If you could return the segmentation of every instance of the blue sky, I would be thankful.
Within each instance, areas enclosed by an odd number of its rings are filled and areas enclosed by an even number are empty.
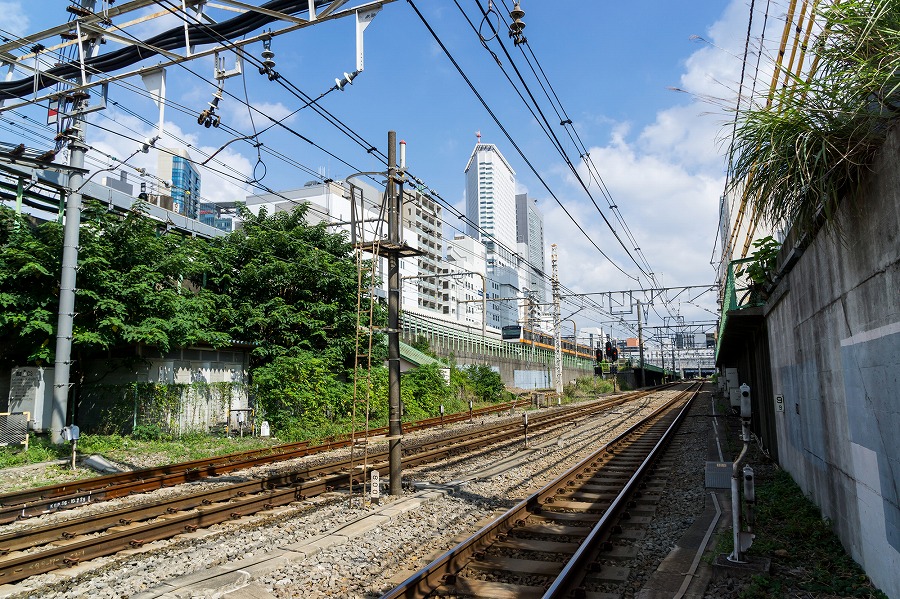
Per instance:
[[[710,284],[715,278],[710,264],[725,170],[723,138],[731,113],[696,96],[712,96],[734,103],[749,9],[745,2],[716,0],[621,2],[522,0],[529,46],[546,73],[657,278],[665,286]],[[408,163],[413,172],[457,208],[463,208],[465,165],[480,130],[484,142],[496,143],[516,171],[518,188],[537,198],[545,217],[546,243],[558,243],[562,284],[580,293],[637,288],[637,269],[608,228],[452,0],[414,0],[422,13],[560,201],[616,265],[610,264],[576,228],[491,119],[406,1],[387,4],[365,32],[365,70],[345,91],[328,94],[321,105],[382,151],[390,128],[408,143]],[[318,96],[355,65],[354,23],[342,18],[275,38],[272,43],[277,71],[308,95]],[[133,137],[153,135],[153,128],[122,109],[121,105],[155,123],[157,116],[151,101],[127,86],[115,85],[109,97],[120,105],[108,108],[86,135],[96,159],[108,163],[102,152],[124,159],[138,145],[105,129]],[[361,170],[381,170],[379,162],[308,108],[286,121],[292,128]],[[245,64],[245,77],[226,80],[226,91],[248,100],[266,113],[281,117],[300,106],[298,100]],[[32,32],[66,21],[65,0],[27,2],[2,0],[5,35]],[[212,59],[200,59],[187,66],[201,77],[171,66],[168,75],[169,100],[198,113],[212,97]],[[198,127],[195,116],[166,109],[167,146],[188,142],[195,157],[212,152],[234,137],[226,131]],[[261,136],[263,144],[335,179],[345,177],[351,169],[303,141],[276,128]],[[314,177],[264,153],[265,185],[277,190],[299,187]],[[237,179],[251,177],[257,159],[254,147],[237,141],[218,154]],[[219,200],[241,199],[249,187],[239,181],[203,172],[203,196]],[[244,133],[252,132],[247,108],[227,94],[221,104],[222,122]],[[714,294],[708,294],[692,304],[676,302],[671,306],[688,320],[713,320]],[[173,16],[129,30],[139,37],[180,24]],[[457,0],[476,25],[481,20],[477,0]],[[135,156],[128,165],[156,170],[154,154]],[[504,32],[500,38],[520,68],[528,68]],[[497,39],[486,44],[510,67]],[[784,10],[774,2],[769,30]],[[578,151],[564,138],[569,157],[578,162]],[[270,123],[260,115],[254,115],[257,131]],[[554,114],[549,117],[558,135],[565,135]],[[216,20],[234,14],[208,9]],[[543,93],[527,73],[531,93]],[[258,57],[261,43],[248,47]],[[503,2],[492,2],[493,9],[503,11]],[[675,86],[697,95],[670,90]],[[578,326],[593,326],[586,318]]]

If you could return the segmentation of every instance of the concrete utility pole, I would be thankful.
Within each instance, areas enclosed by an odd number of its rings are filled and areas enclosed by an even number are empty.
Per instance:
[[[638,337],[639,345],[639,359],[641,371],[641,387],[646,387],[646,382],[644,360],[644,353],[642,331],[642,310],[640,301],[636,299],[637,305],[637,319],[639,339]]]
[[[398,194],[395,184],[399,177],[396,153],[396,132],[388,131],[388,171],[387,190],[388,212],[388,239],[390,247],[388,261],[388,331],[389,395],[389,467],[390,474],[389,491],[391,495],[402,495],[401,474],[401,443],[402,429],[400,407],[400,324],[399,316],[400,302],[400,254],[401,236],[400,225],[402,194]]]
[[[553,321],[554,343],[555,365],[555,389],[558,396],[561,396],[563,392],[562,375],[561,329],[560,295],[558,273],[557,245],[552,243],[552,277],[551,281],[553,300]]]
[[[83,172],[87,147],[84,141],[83,127],[84,123],[83,105],[87,100],[87,94],[78,95],[73,106],[72,134],[70,145],[70,165],[72,169],[69,179],[69,193],[66,205],[56,344],[53,382],[53,402],[50,419],[51,439],[54,444],[63,443],[62,429],[66,424],[70,378],[71,352],[73,336],[73,321],[75,313],[75,296],[82,199],[80,189],[83,184]]]

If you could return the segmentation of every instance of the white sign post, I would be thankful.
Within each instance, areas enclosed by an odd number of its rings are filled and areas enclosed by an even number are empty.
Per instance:
[[[370,497],[374,499],[380,498],[380,474],[376,469],[371,471],[370,493]]]

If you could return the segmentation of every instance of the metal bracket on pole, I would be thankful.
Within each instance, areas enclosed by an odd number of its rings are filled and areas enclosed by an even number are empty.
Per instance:
[[[364,31],[380,11],[381,7],[379,7],[363,11],[356,11],[356,68],[357,72],[362,72],[364,68]]]

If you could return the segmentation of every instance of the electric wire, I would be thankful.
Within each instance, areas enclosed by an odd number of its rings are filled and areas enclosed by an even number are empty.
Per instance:
[[[577,221],[553,191],[519,146],[480,93],[462,69],[449,50],[419,10],[413,0],[407,0],[433,38],[438,44],[480,102],[503,133],[535,176],[576,227],[597,250],[602,255],[618,270],[627,277],[634,279],[634,277],[621,268],[618,264],[611,260]]]

